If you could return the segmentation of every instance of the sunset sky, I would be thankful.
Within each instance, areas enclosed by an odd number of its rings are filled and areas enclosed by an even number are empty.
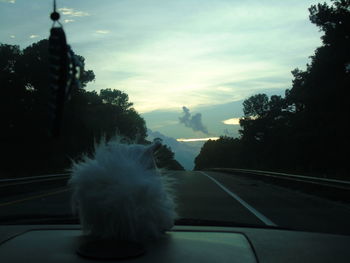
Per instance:
[[[320,32],[308,19],[308,8],[319,1],[301,0],[249,0],[243,1],[227,0],[76,0],[56,0],[69,43],[75,52],[85,57],[87,69],[92,69],[96,75],[96,80],[87,86],[87,90],[97,90],[106,88],[119,89],[127,93],[135,108],[145,118],[148,128],[174,138],[204,138],[215,137],[225,134],[237,135],[238,125],[238,118],[242,116],[242,100],[256,93],[262,93],[283,95],[285,89],[290,88],[292,79],[291,70],[297,67],[304,69],[316,47],[321,45]],[[52,1],[44,0],[0,0],[0,42],[19,45],[23,48],[48,36],[52,23],[48,17],[52,11]],[[192,117],[199,113],[207,134],[196,130],[179,122],[179,117],[183,116],[183,106],[189,109]]]

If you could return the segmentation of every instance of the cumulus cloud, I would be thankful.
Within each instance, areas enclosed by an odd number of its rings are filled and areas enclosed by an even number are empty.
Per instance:
[[[183,116],[179,118],[180,123],[184,124],[186,127],[191,128],[192,128],[193,131],[200,131],[206,134],[208,134],[208,132],[207,128],[203,125],[202,121],[202,117],[201,113],[197,113],[194,115],[191,114],[189,109],[187,107],[183,106]]]

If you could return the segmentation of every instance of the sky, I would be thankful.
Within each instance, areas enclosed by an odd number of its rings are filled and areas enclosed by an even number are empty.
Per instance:
[[[285,90],[291,87],[292,76],[291,71],[296,67],[304,69],[315,49],[321,45],[320,32],[308,19],[308,8],[319,1],[306,0],[163,0],[57,0],[57,7],[70,45],[76,53],[85,57],[87,69],[91,69],[95,72],[96,80],[88,85],[87,90],[98,90],[108,88],[121,90],[127,93],[136,110],[145,118],[147,126],[152,132],[159,132],[167,138],[178,139],[217,137],[221,135],[238,136],[238,120],[242,115],[242,101],[255,93],[261,93],[283,95]],[[0,0],[0,42],[19,45],[23,48],[48,36],[52,22],[49,18],[52,8],[52,1],[44,0]],[[192,142],[180,142],[185,145]]]

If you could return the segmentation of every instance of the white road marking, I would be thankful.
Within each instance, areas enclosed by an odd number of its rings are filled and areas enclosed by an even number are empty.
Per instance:
[[[241,204],[252,213],[260,220],[264,223],[269,226],[277,226],[277,225],[250,205],[242,199],[236,194],[227,188],[215,179],[209,175],[203,172],[199,172],[206,176],[215,183],[223,190]]]

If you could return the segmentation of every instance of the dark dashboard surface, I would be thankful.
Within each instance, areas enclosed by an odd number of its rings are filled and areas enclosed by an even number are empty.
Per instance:
[[[146,253],[136,258],[124,260],[135,262],[349,262],[350,256],[349,246],[350,242],[349,236],[285,230],[252,228],[189,226],[176,226],[159,241],[146,244]],[[79,225],[0,225],[0,257],[2,262],[100,262],[97,260],[86,259],[76,254],[76,248],[81,232]]]

